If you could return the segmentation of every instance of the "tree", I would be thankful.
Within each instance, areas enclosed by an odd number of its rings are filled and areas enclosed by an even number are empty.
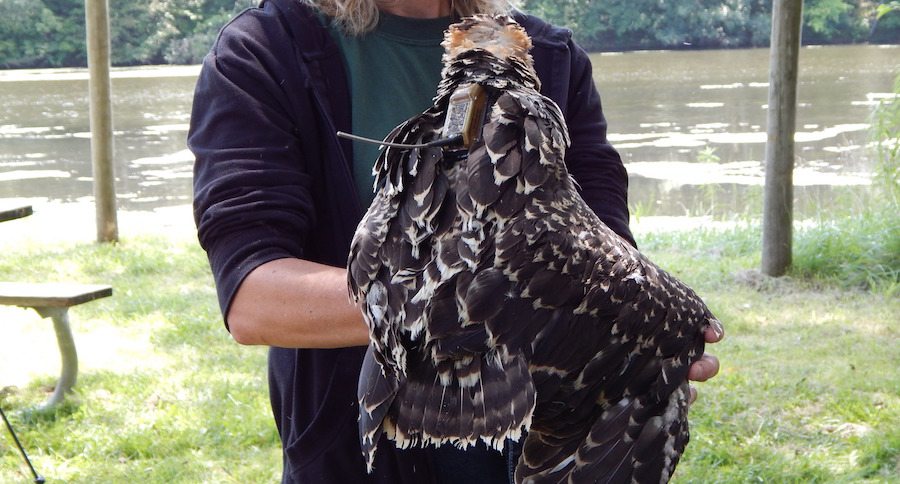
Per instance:
[[[841,0],[808,0],[804,12],[803,38],[806,43],[819,44],[829,42],[848,43],[864,39],[867,35],[867,23],[864,17],[859,16],[857,11],[864,2]]]
[[[869,15],[871,19],[868,41],[875,43],[900,43],[900,1],[895,0],[878,4]]]
[[[163,53],[167,31],[163,23],[164,7],[159,1],[145,2],[135,2],[131,0],[110,0],[110,30],[112,50],[111,52],[113,65],[126,65],[156,63],[164,63]]]
[[[576,42],[589,51],[607,51],[641,49],[719,48],[765,46],[769,42],[772,1],[766,0],[521,0],[522,9],[572,29]],[[198,63],[208,51],[222,25],[242,9],[257,5],[257,0],[109,0],[113,65],[126,65],[162,63]],[[83,0],[0,0],[0,68],[84,66],[86,62]],[[803,37],[806,43],[832,43],[863,42],[900,43],[900,3],[896,0],[881,2],[870,0],[807,0]]]
[[[523,6],[526,10],[558,24],[565,25],[573,30],[577,41],[589,50],[610,50],[656,48],[721,47],[766,45],[769,34],[770,1],[762,0],[617,0],[596,1],[572,0],[562,2],[545,0],[528,0]]]
[[[48,35],[60,29],[60,20],[39,0],[5,0],[0,2],[0,68],[8,68],[49,65],[48,58],[51,46],[46,40]]]
[[[47,61],[50,66],[87,66],[87,57],[85,43],[86,38],[84,0],[44,0],[42,1],[58,20],[58,28],[49,32],[46,39],[51,46],[47,50]]]

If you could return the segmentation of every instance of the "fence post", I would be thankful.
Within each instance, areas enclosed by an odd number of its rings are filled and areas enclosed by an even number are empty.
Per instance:
[[[782,276],[791,264],[792,234],[794,143],[800,38],[803,0],[773,0],[768,103],[765,189],[764,193],[763,236],[761,266],[762,273],[771,276]]]
[[[117,222],[114,165],[110,70],[110,49],[108,7],[108,0],[85,0],[86,37],[89,74],[91,145],[93,176],[93,191],[95,200],[97,233],[97,242],[118,242],[118,226]]]

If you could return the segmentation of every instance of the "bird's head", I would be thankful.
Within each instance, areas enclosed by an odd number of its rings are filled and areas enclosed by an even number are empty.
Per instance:
[[[451,60],[457,57],[460,53],[477,49],[482,49],[501,59],[517,58],[526,65],[532,65],[531,57],[528,53],[532,46],[531,40],[525,31],[517,22],[507,15],[492,16],[486,15],[476,15],[471,17],[467,17],[458,23],[451,25],[446,33],[442,44],[446,52],[446,58]]]

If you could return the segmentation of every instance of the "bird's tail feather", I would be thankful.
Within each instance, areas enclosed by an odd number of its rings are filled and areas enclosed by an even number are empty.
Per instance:
[[[360,423],[364,452],[372,452],[382,432],[400,448],[450,443],[465,448],[480,440],[501,451],[507,439],[519,440],[530,424],[535,402],[535,391],[525,358],[513,355],[504,361],[498,354],[473,355],[472,360],[443,361],[436,366],[429,358],[417,361],[409,360],[405,380],[397,387],[377,383],[366,386],[372,391],[394,393],[388,402],[378,396],[359,395],[364,409]],[[389,410],[376,407],[379,401],[389,404]],[[369,413],[368,403],[375,403],[373,410]]]
[[[553,450],[547,448],[547,441],[537,429],[530,432],[524,446],[524,452],[516,473],[516,482],[624,483],[629,482],[668,482],[688,440],[688,425],[687,416],[689,387],[685,380],[665,401],[655,402],[646,398],[623,398],[616,404],[606,409],[595,422],[586,436],[578,437],[578,442],[562,439]]]
[[[359,431],[362,450],[369,472],[371,472],[376,449],[384,431],[382,423],[396,396],[400,382],[398,376],[391,374],[386,374],[379,363],[375,359],[372,346],[370,345],[364,358],[358,385],[358,394],[360,405]]]

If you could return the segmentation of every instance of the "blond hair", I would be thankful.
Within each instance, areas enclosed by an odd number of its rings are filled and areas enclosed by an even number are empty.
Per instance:
[[[361,35],[372,30],[378,22],[379,14],[378,4],[386,0],[299,0],[318,10],[327,16],[332,17],[345,32],[352,35]],[[494,15],[508,13],[512,10],[511,0],[451,0],[451,7],[455,16],[463,17],[478,14],[487,14]]]

